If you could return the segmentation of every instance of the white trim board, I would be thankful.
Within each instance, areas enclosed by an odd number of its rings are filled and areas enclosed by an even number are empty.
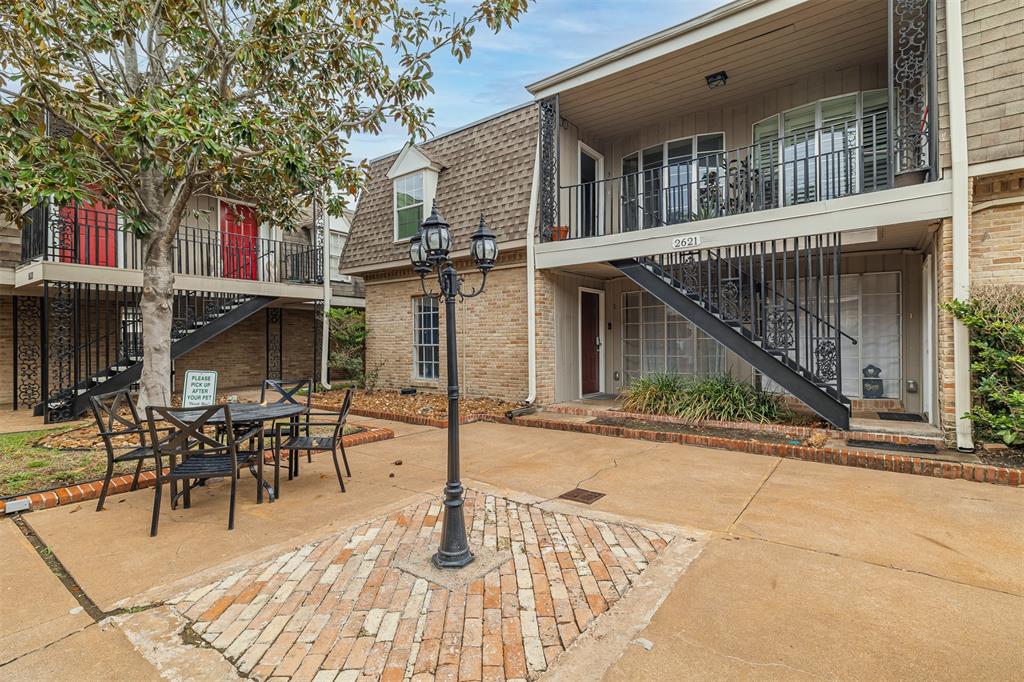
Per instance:
[[[939,219],[949,216],[951,211],[950,181],[935,182],[739,215],[597,237],[538,244],[536,248],[537,268],[550,268],[673,252],[672,239],[681,235],[700,235],[702,248],[813,235],[828,232],[848,232],[875,228],[879,226]]]

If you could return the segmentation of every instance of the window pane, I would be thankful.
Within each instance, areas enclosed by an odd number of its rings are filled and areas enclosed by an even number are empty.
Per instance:
[[[409,238],[416,234],[422,221],[422,204],[398,210],[398,239],[404,239]]]
[[[698,155],[709,153],[724,151],[724,135],[720,133],[697,136],[697,151]]]
[[[415,377],[421,379],[436,379],[439,375],[439,345],[438,308],[436,299],[429,297],[418,297],[413,300],[413,342]]]
[[[680,162],[678,161],[689,159],[693,154],[693,142],[691,138],[673,141],[668,143],[667,148],[668,164]]]

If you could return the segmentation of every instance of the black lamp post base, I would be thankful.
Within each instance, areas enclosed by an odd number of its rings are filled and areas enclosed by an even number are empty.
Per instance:
[[[434,566],[439,569],[444,569],[461,568],[473,562],[475,557],[468,548],[463,552],[452,555],[444,554],[439,551],[432,556],[431,561]]]

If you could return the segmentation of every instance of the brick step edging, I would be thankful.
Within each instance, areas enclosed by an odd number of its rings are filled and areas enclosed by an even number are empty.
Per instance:
[[[62,487],[51,490],[23,495],[0,501],[0,515],[5,513],[6,503],[28,498],[31,510],[40,510],[99,498],[103,481],[101,479]],[[395,433],[389,429],[377,427],[362,427],[364,431],[343,436],[343,444],[346,448],[393,438]],[[112,477],[108,491],[108,497],[130,491],[134,474],[126,474]],[[153,470],[141,472],[138,490],[154,486],[156,476]]]
[[[614,426],[552,420],[535,417],[513,419],[514,424],[533,427],[651,441],[672,443],[744,452],[754,454],[911,474],[1019,487],[1024,481],[1021,470],[982,464],[946,462],[913,456],[871,452],[850,448],[820,448],[681,433],[653,431]]]
[[[753,432],[790,434],[795,436],[810,437],[821,434],[830,439],[847,439],[852,438],[876,442],[902,445],[919,444],[944,445],[944,439],[940,436],[922,436],[876,432],[844,431],[837,429],[769,423],[703,420],[687,425],[699,428],[703,427],[737,429]],[[617,410],[559,405],[545,406],[544,411],[575,416],[587,416],[598,418],[634,419],[651,422],[678,424],[685,424],[683,420],[669,415],[640,413]]]

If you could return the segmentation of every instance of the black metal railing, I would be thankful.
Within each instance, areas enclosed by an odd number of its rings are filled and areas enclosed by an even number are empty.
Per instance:
[[[692,222],[854,195],[889,188],[892,183],[892,154],[889,148],[888,113],[881,111],[866,116],[792,134],[727,151],[701,155],[693,159],[592,182],[559,187],[557,224],[542,226],[541,240],[553,241],[591,237]],[[919,144],[926,144],[927,129],[913,134]]]
[[[175,238],[172,269],[177,274],[268,282],[301,283],[321,283],[323,275],[322,247],[307,244],[192,226],[181,226]],[[76,205],[60,206],[41,204],[24,214],[22,231],[22,261],[41,260],[128,269],[143,269],[143,251],[141,238],[121,228],[115,210],[100,207]]]
[[[677,289],[733,327],[749,340],[783,359],[821,386],[841,395],[842,343],[856,344],[857,340],[842,331],[840,272],[841,243],[839,232],[806,237],[748,243],[727,247],[662,254],[640,260],[657,274],[669,278]]]
[[[138,287],[92,284],[76,284],[61,282],[46,286],[43,307],[45,323],[42,327],[45,362],[41,363],[40,394],[46,396],[44,412],[49,421],[60,421],[72,417],[71,405],[81,393],[106,381],[143,359],[143,327],[140,306],[142,290]],[[250,300],[249,295],[218,292],[180,291],[173,298],[171,341],[177,341]]]

